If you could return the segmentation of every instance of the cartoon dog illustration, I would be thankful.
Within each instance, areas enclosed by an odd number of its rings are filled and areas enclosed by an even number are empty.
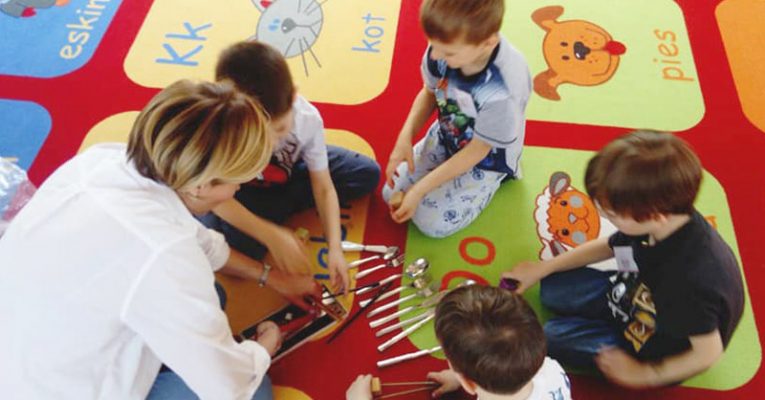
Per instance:
[[[536,199],[536,207],[534,213],[538,236],[543,245],[539,255],[540,259],[545,260],[574,248],[588,241],[604,235],[609,235],[617,230],[607,219],[600,217],[593,201],[584,193],[572,187],[570,176],[564,172],[555,172],[550,177],[549,184]],[[591,266],[603,269],[615,267],[614,260],[608,260]]]
[[[49,8],[55,6],[63,6],[69,3],[70,0],[0,0],[0,11],[15,18],[23,17],[22,18],[32,17],[36,14],[35,9],[42,8]]]
[[[561,100],[556,87],[564,83],[569,83],[584,86],[592,86],[601,84],[609,80],[617,70],[621,56],[625,53],[626,47],[621,43],[612,39],[611,35],[604,29],[597,25],[588,21],[581,20],[557,21],[564,11],[563,6],[548,6],[536,10],[532,15],[532,20],[546,31],[542,46],[544,57],[549,68],[534,78],[534,91],[542,97],[551,100]]]

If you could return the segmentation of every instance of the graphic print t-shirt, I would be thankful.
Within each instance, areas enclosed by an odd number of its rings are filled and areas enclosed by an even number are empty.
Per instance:
[[[486,68],[475,75],[466,76],[458,69],[449,68],[444,60],[432,60],[430,56],[431,48],[426,50],[422,63],[422,73],[425,86],[435,94],[438,108],[438,123],[440,141],[451,157],[475,137],[493,146],[491,152],[476,167],[482,169],[507,173],[512,177],[518,178],[519,165],[525,133],[525,110],[531,91],[531,79],[527,63],[522,55],[502,37],[500,42],[494,51]]]
[[[292,131],[276,145],[269,164],[259,177],[249,183],[253,186],[270,186],[284,184],[290,179],[296,163],[302,159],[309,171],[320,171],[328,168],[327,148],[325,142],[323,121],[317,109],[301,96],[298,96],[293,104],[294,118]]]
[[[615,318],[624,325],[624,336],[640,360],[655,360],[690,349],[689,337],[719,330],[725,347],[741,317],[744,302],[743,283],[736,259],[730,248],[719,235],[698,212],[694,212],[689,222],[667,238],[650,247],[647,236],[629,236],[619,232],[611,236],[608,243],[612,248],[623,247],[631,251],[640,272],[619,272],[613,278],[614,284],[608,296],[609,305]]]

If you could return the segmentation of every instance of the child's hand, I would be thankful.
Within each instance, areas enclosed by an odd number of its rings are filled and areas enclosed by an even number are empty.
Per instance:
[[[269,251],[269,256],[273,259],[274,265],[277,269],[289,274],[307,275],[311,273],[311,266],[306,247],[302,240],[292,231],[286,228],[278,227],[272,233],[270,242],[266,244]]]
[[[348,264],[344,257],[342,250],[338,249],[334,251],[330,248],[328,255],[328,267],[330,274],[330,278],[333,288],[336,292],[345,291],[350,289],[350,280],[348,272],[349,269]]]
[[[596,363],[599,368],[607,379],[621,386],[634,389],[647,388],[656,386],[657,375],[655,369],[646,363],[642,363],[631,356],[621,349],[613,347],[609,347],[601,350],[595,358]]]
[[[461,385],[455,372],[451,369],[447,369],[439,372],[429,372],[426,379],[431,380],[441,385],[432,393],[432,397],[439,397],[447,393],[460,389]]]
[[[371,382],[372,376],[368,374],[366,375],[359,375],[346,391],[346,400],[372,400],[373,398],[371,390]]]
[[[397,141],[390,155],[388,163],[386,167],[386,181],[388,186],[392,188],[394,187],[393,177],[396,176],[396,171],[399,165],[403,162],[407,163],[409,174],[414,174],[414,165],[413,146],[409,143]]]
[[[519,294],[521,294],[530,287],[540,281],[543,277],[539,262],[524,261],[517,264],[511,269],[502,273],[501,278],[507,278],[512,279],[518,282],[517,287],[514,291]]]
[[[422,199],[422,196],[413,186],[409,191],[405,192],[403,198],[399,207],[395,209],[391,209],[391,216],[394,221],[398,223],[402,223],[407,221],[413,217]]]
[[[269,354],[273,357],[281,346],[283,338],[283,336],[277,324],[271,321],[267,321],[257,325],[257,336],[255,340],[268,351]]]

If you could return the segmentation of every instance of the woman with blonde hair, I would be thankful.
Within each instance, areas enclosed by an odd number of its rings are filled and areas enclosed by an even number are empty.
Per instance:
[[[199,397],[210,399],[250,399],[257,390],[268,399],[271,387],[263,381],[272,356],[280,345],[281,336],[276,325],[261,325],[257,341],[235,342],[213,286],[216,271],[261,281],[297,303],[307,295],[320,295],[318,285],[309,277],[286,276],[277,270],[265,275],[263,265],[229,249],[221,235],[202,226],[191,214],[203,214],[234,195],[240,183],[253,179],[268,162],[272,146],[264,129],[266,118],[260,107],[226,83],[196,83],[181,80],[158,93],[138,115],[127,144],[100,144],[67,162],[48,178],[28,205],[20,212],[0,241],[0,312],[3,328],[0,332],[0,388],[5,398],[142,399],[148,396],[163,362]]]

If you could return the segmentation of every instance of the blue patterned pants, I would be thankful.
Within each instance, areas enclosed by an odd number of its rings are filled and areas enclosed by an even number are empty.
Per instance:
[[[432,237],[446,237],[466,227],[479,216],[483,209],[488,205],[496,191],[507,174],[474,168],[469,171],[443,184],[424,196],[411,221],[426,235]],[[398,176],[394,178],[394,189],[384,185],[382,194],[386,203],[394,192],[407,190],[426,175],[448,159],[447,151],[439,142],[437,125],[433,125],[423,139],[414,145],[414,158],[415,170],[413,174],[409,174],[406,163],[400,164],[397,168]]]

